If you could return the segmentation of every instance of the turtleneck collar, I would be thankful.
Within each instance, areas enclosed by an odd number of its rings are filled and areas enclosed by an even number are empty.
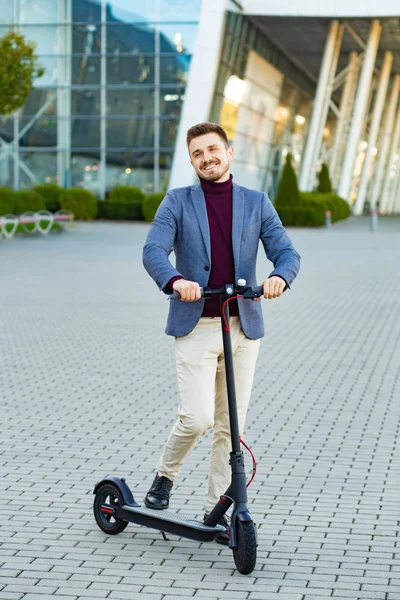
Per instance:
[[[224,195],[228,194],[232,192],[232,181],[233,177],[231,173],[228,180],[223,182],[210,182],[201,178],[200,179],[200,183],[203,191],[205,195],[209,194],[216,195]]]

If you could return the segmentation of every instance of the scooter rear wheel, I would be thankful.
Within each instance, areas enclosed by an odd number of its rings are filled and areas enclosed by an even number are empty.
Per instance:
[[[236,567],[241,574],[250,574],[254,569],[256,565],[257,553],[257,541],[254,523],[251,521],[242,521],[238,520],[236,525],[237,547],[233,549],[233,556]]]
[[[114,517],[107,509],[111,511],[114,506],[121,506],[124,504],[122,495],[118,487],[110,483],[104,483],[99,488],[96,493],[93,506],[94,517],[99,527],[107,534],[114,535],[121,533],[127,526],[128,522],[122,520]]]

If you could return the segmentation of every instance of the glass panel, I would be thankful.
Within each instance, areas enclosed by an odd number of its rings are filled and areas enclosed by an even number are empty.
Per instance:
[[[90,0],[83,2],[80,0],[72,0],[72,18],[73,22],[77,23],[82,22],[101,22],[101,0]]]
[[[163,116],[174,116],[179,117],[181,113],[181,110],[184,99],[185,88],[181,87],[174,87],[170,88],[164,88],[160,90],[160,114]]]
[[[144,83],[147,84],[154,84],[154,56],[119,56],[117,53],[114,57],[107,56],[107,83],[111,85],[128,85]]]
[[[160,0],[160,21],[176,21],[180,22],[185,21],[189,22],[198,20],[200,14],[201,0],[190,0],[190,3],[186,0]]]
[[[21,27],[21,32],[28,41],[34,41],[36,44],[36,53],[39,55],[56,55],[58,50],[58,35],[57,26],[49,25],[25,25]]]
[[[14,162],[13,157],[12,150],[5,151],[2,147],[0,150],[0,175],[1,185],[13,188],[14,174]]]
[[[95,148],[100,146],[100,119],[80,118],[71,118],[71,146],[75,148]]]
[[[190,64],[190,56],[186,55],[170,56],[164,56],[160,55],[160,83],[174,84],[185,83],[186,85]]]
[[[154,28],[143,25],[121,25],[109,24],[107,27],[107,54],[131,53],[133,54],[144,53],[154,53],[155,49],[155,37]]]
[[[160,147],[165,148],[173,148],[175,145],[176,137],[179,124],[179,120],[177,119],[172,120],[160,119]]]
[[[58,77],[58,58],[55,56],[40,56],[38,61],[38,65],[43,68],[45,72],[43,76],[34,80],[34,84],[36,88],[41,87],[48,87],[57,85]]]
[[[57,23],[58,17],[57,13],[58,9],[58,4],[57,0],[20,0],[20,22],[24,24],[27,23],[36,23],[40,24]],[[3,11],[3,6],[1,10]]]
[[[161,152],[160,155],[159,165],[160,167],[160,191],[166,192],[168,187],[169,179],[172,166],[173,154],[172,152]]]
[[[57,172],[57,152],[24,151],[26,152],[20,152],[19,156],[21,165],[19,170],[20,184],[20,188],[28,188],[33,187],[38,184],[47,183],[58,183]]]
[[[71,186],[84,187],[99,196],[100,190],[100,164],[99,155],[94,151],[89,151],[84,153],[74,152],[71,155]]]
[[[72,25],[72,54],[81,54],[88,55],[101,53],[101,25],[97,24],[87,23],[89,24]]]
[[[128,147],[133,148],[148,148],[154,146],[154,118],[141,118],[136,116],[129,118],[107,118],[107,132],[106,136],[107,142],[107,147],[122,148]]]
[[[154,115],[154,88],[146,88],[144,89],[126,89],[108,90],[106,96],[106,111],[107,115],[115,116],[130,115]]]
[[[12,116],[8,116],[0,118],[0,136],[4,141],[9,142],[14,139],[14,125]],[[0,147],[0,156],[2,153],[2,147]]]
[[[196,24],[175,24],[169,25],[160,24],[160,51],[163,53],[170,52],[185,53],[192,54],[194,47],[198,25]]]
[[[93,56],[81,55],[72,57],[72,84],[79,85],[99,85],[101,80],[101,60],[100,56]]]
[[[100,90],[89,89],[87,90],[72,91],[71,102],[71,115],[77,115],[100,116]]]
[[[22,116],[25,117],[35,115],[46,106],[43,114],[47,116],[57,116],[57,95],[55,90],[37,89],[33,89],[30,93],[26,102],[22,110]]]
[[[43,146],[47,147],[52,146],[57,146],[57,119],[52,115],[44,115],[32,121],[31,117],[22,117],[20,120],[20,133],[22,133],[26,126],[30,124],[28,129],[20,136],[20,146],[27,146],[31,147],[38,146]]]
[[[13,2],[9,1],[4,3],[1,7],[0,14],[0,23],[3,24],[8,25],[13,23],[14,19],[14,9]]]
[[[107,152],[106,163],[107,161],[106,172],[106,189],[109,191],[118,185],[130,185],[137,186],[146,193],[151,193],[154,189],[153,179],[154,177],[154,156],[152,152],[134,153],[127,151],[117,153],[111,152]]]
[[[106,17],[107,21],[115,21],[136,22],[138,23],[156,19],[156,0],[140,0],[140,2],[132,2],[132,0],[111,0],[107,2]]]

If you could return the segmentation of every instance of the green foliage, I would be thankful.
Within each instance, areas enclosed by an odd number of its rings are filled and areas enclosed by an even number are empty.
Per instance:
[[[15,203],[14,192],[10,188],[4,187],[0,187],[0,216],[8,214],[14,214],[15,210]]]
[[[71,188],[66,190],[61,200],[61,205],[62,209],[69,210],[73,212],[75,220],[90,220],[96,217],[97,213],[97,198],[89,191],[82,188]]]
[[[160,204],[165,196],[163,193],[153,193],[146,196],[143,202],[142,208],[144,217],[147,222],[151,222],[153,219]]]
[[[283,169],[281,178],[279,183],[277,195],[274,203],[276,207],[295,207],[300,205],[300,201],[297,177],[292,165],[292,157],[289,152],[286,157],[286,161]]]
[[[56,212],[61,209],[62,198],[66,190],[55,184],[49,184],[44,184],[35,186],[34,190],[38,192],[43,198],[45,202],[45,208],[51,212]]]
[[[325,225],[325,215],[328,210],[331,212],[331,221],[334,222],[347,218],[350,214],[350,208],[347,202],[335,194],[322,194],[310,192],[300,192],[300,207],[277,206],[276,208],[284,226],[295,226],[316,227]]]
[[[311,192],[301,192],[300,194],[302,206],[323,206],[325,212],[329,210],[331,213],[331,221],[334,222],[348,218],[350,216],[351,212],[348,202],[333,193],[329,193],[323,194]]]
[[[143,220],[142,205],[141,203],[134,203],[130,204],[105,201],[98,201],[98,217],[103,219],[126,220]]]
[[[41,195],[37,192],[33,190],[21,190],[14,192],[15,212],[18,216],[25,212],[30,211],[34,212],[45,209],[45,204],[44,200]]]
[[[317,193],[332,193],[332,184],[330,179],[328,166],[324,163],[322,163],[320,172],[318,174],[318,182]]]
[[[108,202],[128,204],[139,204],[141,205],[144,199],[145,195],[140,188],[132,186],[117,186],[110,192],[107,198]]]
[[[13,112],[23,106],[32,88],[33,81],[44,74],[44,69],[37,66],[37,61],[38,57],[35,53],[36,44],[25,40],[24,36],[16,32],[10,30],[4,37],[0,39],[0,114],[7,115]]]

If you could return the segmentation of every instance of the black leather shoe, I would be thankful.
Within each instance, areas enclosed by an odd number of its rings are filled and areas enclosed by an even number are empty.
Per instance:
[[[150,489],[145,498],[145,505],[149,508],[163,510],[161,509],[166,509],[169,507],[169,503],[170,493],[173,486],[173,482],[167,478],[163,476],[156,475],[152,485]]]
[[[224,545],[228,545],[229,541],[228,526],[229,525],[227,517],[224,515],[222,515],[217,524],[221,525],[225,528],[225,532],[221,532],[216,535],[215,540],[218,543]],[[204,515],[204,520],[208,517],[208,513]]]

